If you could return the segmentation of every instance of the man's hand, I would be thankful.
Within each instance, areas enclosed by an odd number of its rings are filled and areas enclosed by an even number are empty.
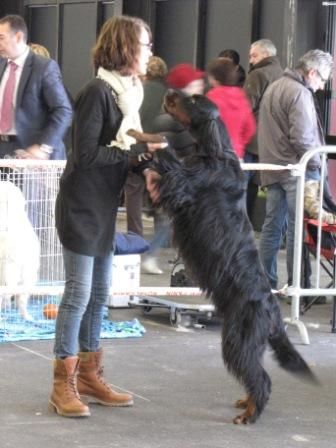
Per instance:
[[[144,170],[144,174],[146,182],[146,188],[148,191],[151,199],[154,204],[158,203],[160,199],[159,188],[159,181],[161,178],[160,174],[148,168]]]
[[[48,160],[50,154],[42,149],[40,145],[36,144],[35,144],[28,147],[24,150],[20,149],[15,151],[16,157],[20,159],[33,159],[44,160]]]

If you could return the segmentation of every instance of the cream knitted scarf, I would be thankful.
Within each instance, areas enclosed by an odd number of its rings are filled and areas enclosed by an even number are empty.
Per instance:
[[[142,83],[138,77],[134,76],[121,76],[119,72],[115,71],[109,71],[101,67],[98,70],[97,77],[103,80],[111,86],[116,95],[116,102],[123,115],[123,119],[115,139],[107,146],[116,146],[124,150],[130,150],[130,146],[136,142],[134,138],[127,135],[126,133],[129,129],[133,129],[142,132],[142,128],[139,114],[139,110],[143,100],[143,88]]]

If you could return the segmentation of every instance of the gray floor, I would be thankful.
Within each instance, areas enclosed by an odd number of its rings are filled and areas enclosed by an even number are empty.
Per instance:
[[[102,344],[105,351],[105,375],[117,389],[131,391],[135,397],[134,407],[121,409],[91,405],[91,417],[87,419],[65,419],[47,411],[47,401],[50,391],[52,375],[52,341],[9,343],[0,345],[1,374],[0,379],[1,408],[0,413],[0,447],[31,448],[58,448],[64,446],[72,448],[106,448],[110,447],[137,448],[245,447],[258,448],[296,447],[327,448],[336,446],[335,424],[336,420],[336,374],[336,334],[330,334],[331,303],[314,306],[303,318],[309,332],[311,344],[307,346],[302,345],[297,331],[293,327],[287,328],[290,336],[319,379],[321,385],[316,387],[303,383],[280,370],[267,351],[265,365],[272,378],[273,388],[271,399],[263,415],[255,425],[236,426],[231,423],[236,411],[233,406],[234,401],[243,396],[243,390],[223,367],[220,352],[220,322],[215,319],[205,322],[205,329],[188,328],[184,330],[170,325],[167,309],[152,310],[146,315],[139,309],[114,309],[111,313],[114,320],[127,320],[137,316],[147,330],[145,336],[138,339],[104,340]],[[168,285],[171,266],[167,263],[175,253],[170,249],[160,252],[160,262],[165,274],[161,276],[141,275],[141,285]],[[282,303],[283,315],[290,315],[290,306]],[[280,268],[283,276],[284,253],[280,258]]]

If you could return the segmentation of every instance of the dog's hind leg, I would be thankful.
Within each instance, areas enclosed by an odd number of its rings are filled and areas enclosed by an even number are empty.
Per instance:
[[[266,336],[268,328],[256,323],[262,321],[258,318],[253,318],[254,306],[249,307],[245,306],[244,311],[245,318],[239,321],[240,315],[235,315],[231,316],[223,323],[222,334],[222,354],[224,363],[227,367],[229,372],[234,375],[237,379],[244,387],[247,398],[236,401],[236,407],[244,409],[243,413],[238,415],[234,418],[233,422],[237,424],[245,424],[255,422],[263,411],[266,404],[268,402],[271,390],[271,381],[262,364],[263,355],[266,347]]]
[[[246,424],[255,422],[262,412],[269,399],[271,388],[271,380],[267,373],[260,364],[260,368],[252,372],[251,370],[241,378],[248,392],[247,398],[236,402],[236,407],[245,408],[243,413],[236,416],[233,421],[236,424]]]

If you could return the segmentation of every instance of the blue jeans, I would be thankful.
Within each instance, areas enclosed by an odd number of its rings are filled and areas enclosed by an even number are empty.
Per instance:
[[[77,254],[63,247],[63,254],[66,278],[64,293],[59,307],[56,325],[56,329],[54,351],[56,358],[60,358],[77,355],[78,351],[98,351],[100,338],[101,325],[104,311],[104,307],[107,303],[111,284],[111,280],[113,253],[105,257],[96,257]]]
[[[277,289],[278,278],[277,273],[277,256],[280,248],[287,219],[286,257],[288,281],[289,286],[292,282],[293,272],[294,242],[296,201],[297,177],[291,177],[283,181],[267,186],[266,213],[265,220],[262,229],[259,249],[260,257],[269,280],[273,289]],[[306,180],[310,179],[319,180],[319,170],[306,170]]]

